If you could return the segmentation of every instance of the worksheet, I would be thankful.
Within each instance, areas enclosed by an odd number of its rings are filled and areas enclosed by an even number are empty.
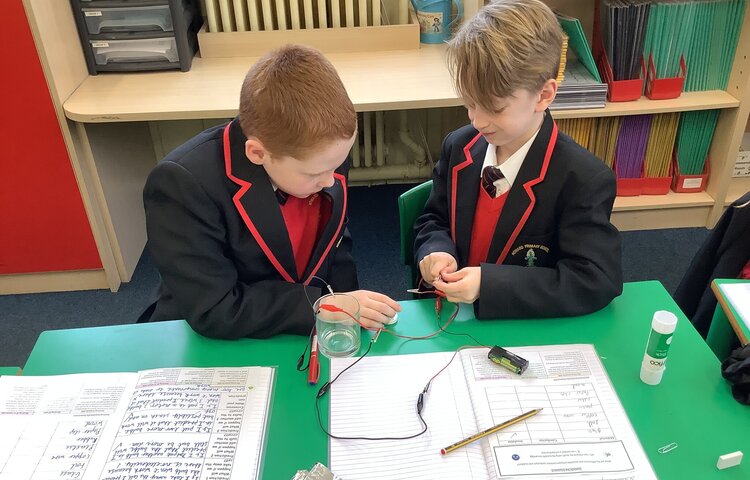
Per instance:
[[[750,329],[750,283],[734,283],[730,284],[722,284],[720,288],[726,297],[729,303],[733,306],[739,317],[736,321],[744,323],[745,326]]]
[[[487,347],[460,350],[451,364],[431,384],[424,402],[423,417],[429,428],[424,435],[405,440],[330,440],[330,464],[333,472],[348,480],[372,478],[395,480],[450,478],[483,479],[522,479],[585,478],[611,480],[652,479],[656,477],[592,345],[558,345],[553,346],[509,348],[513,352],[529,361],[529,368],[520,376],[489,361]],[[416,399],[431,377],[450,361],[455,352],[367,357],[344,374],[331,388],[330,430],[334,436],[405,437],[420,432],[421,424],[416,413]],[[440,450],[458,441],[534,409],[542,409],[540,413],[507,428],[443,455]],[[331,375],[335,376],[355,359],[333,359]]]

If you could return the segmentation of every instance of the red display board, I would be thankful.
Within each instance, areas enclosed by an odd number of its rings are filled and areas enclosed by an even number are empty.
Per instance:
[[[102,266],[83,204],[21,0],[9,0],[3,3],[3,24],[0,30],[0,41],[4,46],[3,72],[0,76],[0,217],[0,274],[98,269]]]

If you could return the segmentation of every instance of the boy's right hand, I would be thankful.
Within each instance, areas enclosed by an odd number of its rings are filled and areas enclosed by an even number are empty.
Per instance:
[[[419,263],[419,267],[421,275],[424,281],[431,285],[436,279],[440,277],[442,273],[454,273],[457,269],[457,261],[453,256],[445,252],[433,252],[422,259]]]

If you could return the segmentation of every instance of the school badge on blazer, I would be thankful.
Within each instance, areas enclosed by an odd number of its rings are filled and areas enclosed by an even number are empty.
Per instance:
[[[532,250],[531,248],[527,250],[526,257],[527,266],[532,267],[533,267],[536,260],[536,256],[533,249]]]
[[[541,244],[522,244],[516,246],[511,252],[511,264],[522,265],[529,267],[542,266],[546,266],[550,251],[549,246]]]

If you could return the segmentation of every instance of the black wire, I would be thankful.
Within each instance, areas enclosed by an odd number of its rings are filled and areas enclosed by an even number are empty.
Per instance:
[[[473,348],[478,348],[470,345],[462,345],[455,350],[452,356],[448,362],[437,372],[431,377],[424,388],[423,392],[426,392],[429,388],[434,380],[445,370],[449,367],[456,357],[459,352],[463,350]]]
[[[481,346],[489,348],[487,345],[485,345],[470,334],[466,333],[456,332],[449,332],[444,326],[452,323],[458,315],[460,307],[460,303],[455,303],[454,305],[455,307],[453,312],[449,318],[449,320],[443,324],[441,322],[441,318],[437,314],[435,318],[436,324],[439,330],[447,334],[455,336],[465,336],[470,338],[477,344]]]
[[[444,328],[440,321],[440,319],[436,314],[436,323],[439,329],[443,332],[450,335],[457,336],[464,336],[468,337],[477,344],[481,346],[489,348],[490,347],[479,341],[469,333],[455,332],[451,332]],[[456,302],[454,311],[446,325],[454,320],[458,313],[460,304]]]
[[[407,440],[419,437],[428,431],[428,427],[422,415],[425,397],[432,383],[437,376],[450,366],[460,350],[467,348],[472,348],[469,346],[462,346],[457,349],[449,361],[434,375],[429,380],[421,392],[418,396],[416,404],[416,412],[422,426],[421,431],[412,435],[397,437],[349,437],[333,435],[325,428],[322,421],[319,402],[322,397],[326,395],[334,382],[336,382],[341,375],[353,367],[368,355],[377,336],[375,336],[370,342],[365,352],[356,360],[336,375],[334,379],[327,382],[320,388],[316,395],[315,404],[316,416],[321,430],[330,438],[340,440],[363,440],[374,441]],[[487,347],[471,335],[467,333],[459,333],[449,332],[440,321],[439,315],[435,317],[439,330],[445,333],[456,336],[465,336],[470,338],[480,346]],[[445,325],[451,323],[458,315],[460,308],[460,304],[455,302],[455,308]],[[303,369],[301,366],[308,347],[306,346],[305,350],[299,359],[297,367],[298,371],[306,370],[309,366],[309,359],[307,364]],[[310,305],[313,307],[304,285],[303,289]],[[322,282],[330,289],[330,287],[322,278],[313,276]],[[314,326],[310,333],[310,341],[314,332]]]
[[[311,343],[315,330],[315,324],[313,321],[313,326],[309,334],[305,349],[300,356],[297,361],[297,371],[304,371],[308,370],[309,366],[309,357],[307,357],[307,363],[303,366],[308,349],[310,347]],[[315,315],[314,309],[314,305],[310,298],[308,293],[306,284],[302,284],[303,291],[312,310]],[[324,286],[328,288],[329,292],[331,291],[331,286],[322,278],[314,275],[310,278],[316,279],[323,283]]]
[[[333,294],[332,288],[330,286],[324,279],[318,276],[314,275],[310,278],[319,280],[328,291],[331,294]],[[303,290],[304,293],[311,308],[312,309],[314,310],[314,304],[311,300],[307,291],[307,284],[302,284]]]
[[[370,340],[367,350],[355,361],[343,370],[332,380],[324,384],[319,390],[316,396],[315,403],[316,416],[321,430],[330,438],[341,440],[368,440],[372,441],[383,440],[406,440],[419,437],[427,431],[427,425],[422,416],[422,411],[424,403],[424,397],[427,387],[419,394],[417,402],[417,415],[422,425],[422,430],[418,433],[412,435],[400,437],[349,437],[333,435],[323,426],[320,410],[319,401],[329,390],[332,384],[345,372],[351,368],[364,358],[370,351],[374,342]]]
[[[297,364],[297,371],[305,371],[309,368],[310,360],[308,355],[307,359],[307,363],[303,366],[304,361],[307,353],[308,348],[310,347],[315,330],[314,324],[311,329],[308,337],[308,341],[306,343],[305,349],[298,359]]]

